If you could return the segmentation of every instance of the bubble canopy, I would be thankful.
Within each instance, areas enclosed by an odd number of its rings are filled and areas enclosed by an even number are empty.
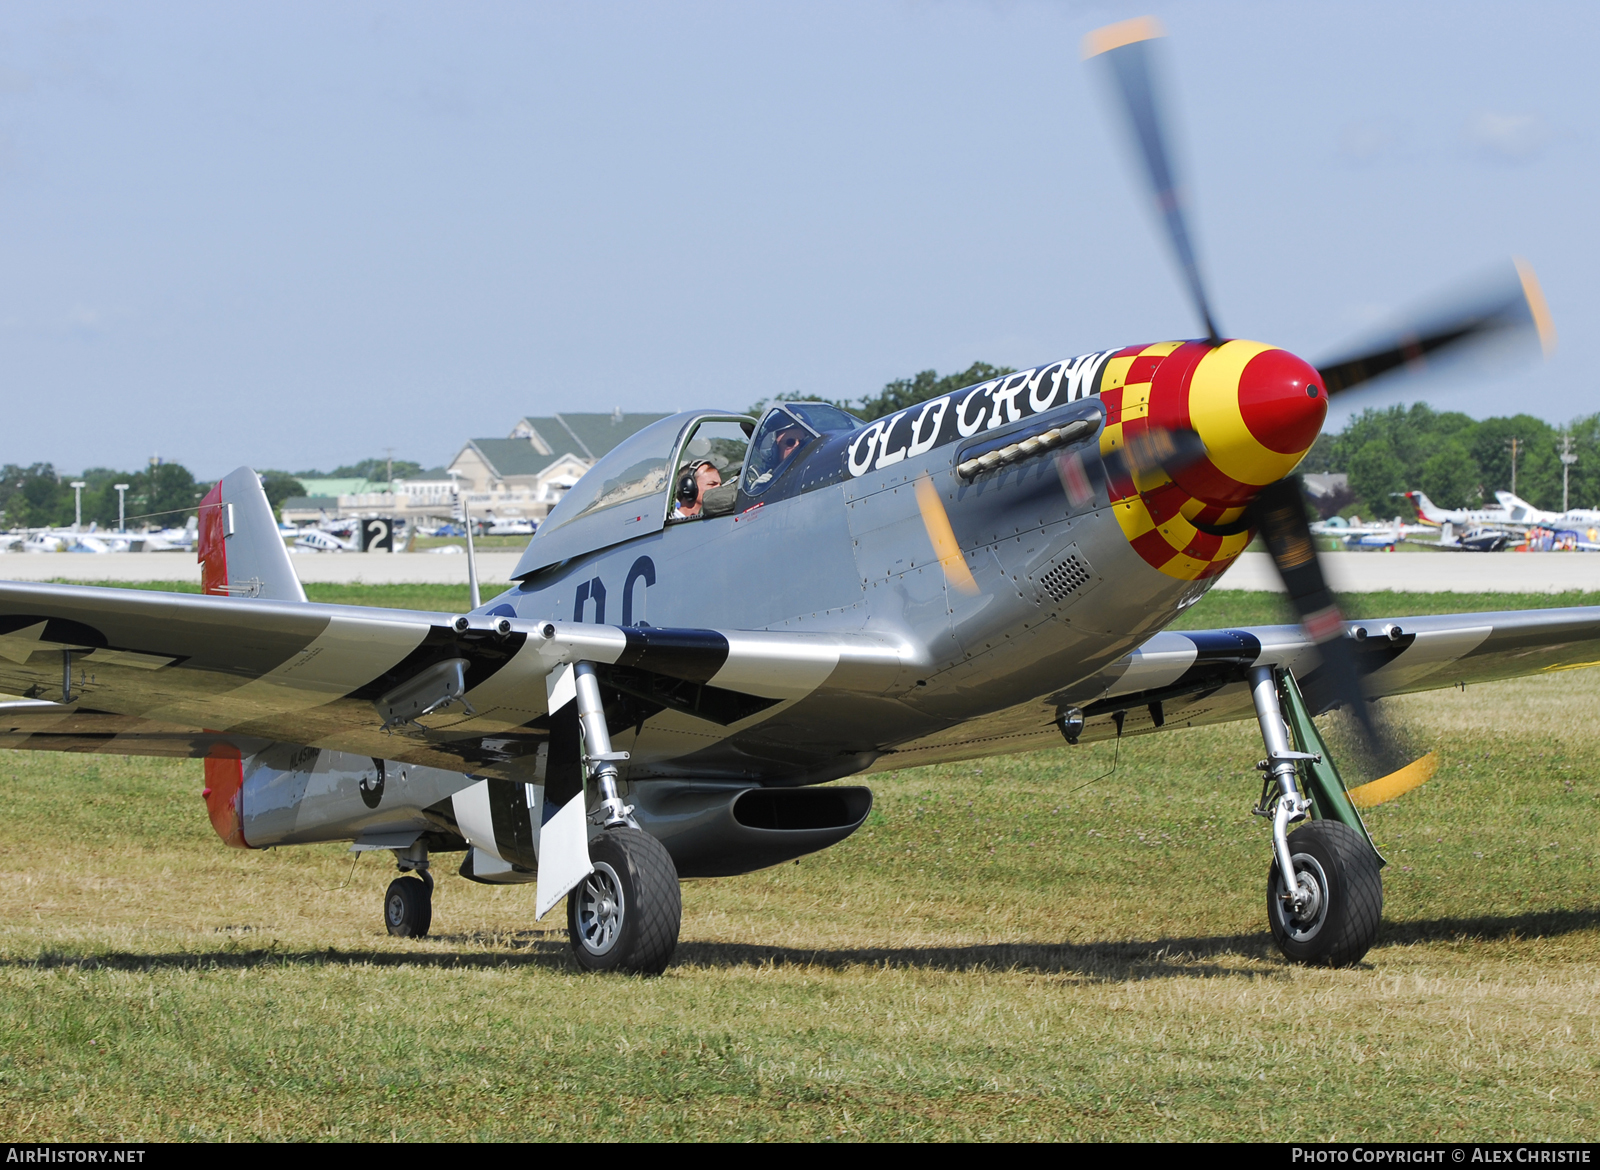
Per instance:
[[[669,416],[645,427],[602,456],[562,498],[538,529],[512,576],[520,578],[562,561],[664,528],[672,479],[672,463],[684,432],[698,420],[709,415],[727,418],[726,412],[692,411]]]

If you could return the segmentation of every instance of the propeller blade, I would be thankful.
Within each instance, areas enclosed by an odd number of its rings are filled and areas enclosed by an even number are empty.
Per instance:
[[[926,532],[950,587],[961,593],[971,596],[979,593],[979,587],[971,572],[937,489],[925,473],[915,481],[915,494]]]
[[[1534,272],[1524,260],[1514,259],[1512,271],[1467,294],[1456,293],[1447,307],[1412,313],[1411,321],[1373,340],[1360,351],[1318,367],[1330,396],[1400,372],[1416,373],[1468,355],[1491,343],[1518,342],[1536,337],[1546,356],[1554,349],[1556,338],[1551,316]]]
[[[1178,181],[1161,114],[1149,42],[1165,34],[1158,20],[1152,17],[1143,17],[1099,28],[1085,37],[1082,48],[1083,58],[1101,57],[1107,62],[1131,135],[1145,164],[1145,175],[1196,309],[1211,342],[1222,340],[1205,292],[1184,212],[1186,196]]]
[[[1141,484],[1159,473],[1171,480],[1206,457],[1206,450],[1200,435],[1192,430],[1149,426],[1126,436],[1125,441],[1104,457],[1108,474],[1117,479],[1129,479]]]
[[[1367,759],[1361,762],[1378,776],[1395,771],[1406,762],[1403,750],[1386,727],[1377,720],[1367,700],[1351,641],[1344,636],[1343,619],[1335,598],[1327,584],[1307,519],[1302,491],[1297,480],[1287,477],[1263,488],[1251,505],[1251,521],[1257,526],[1282,579],[1300,623],[1316,645],[1321,658],[1320,668],[1305,682],[1306,696],[1313,713],[1341,704],[1354,717]]]

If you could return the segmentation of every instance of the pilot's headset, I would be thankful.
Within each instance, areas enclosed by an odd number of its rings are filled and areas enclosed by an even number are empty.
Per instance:
[[[684,467],[679,476],[676,488],[676,499],[683,505],[692,505],[699,497],[699,487],[697,479],[697,472],[700,467],[713,465],[711,460],[701,459],[692,461]]]

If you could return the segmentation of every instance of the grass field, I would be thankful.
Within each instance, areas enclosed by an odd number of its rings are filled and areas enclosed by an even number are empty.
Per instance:
[[[531,887],[492,889],[441,876],[432,939],[389,940],[378,919],[390,865],[331,846],[244,854],[222,848],[205,821],[195,763],[0,752],[0,788],[9,815],[0,861],[11,896],[0,913],[0,1129],[9,1139],[958,1138],[1580,1139],[1600,1138],[1600,874],[1596,874],[1600,671],[1578,671],[1390,702],[1391,711],[1444,757],[1435,780],[1368,818],[1387,859],[1385,931],[1363,965],[1347,971],[1303,970],[1283,963],[1264,928],[1267,828],[1250,815],[1260,740],[1247,724],[1130,739],[1111,778],[1109,744],[875,777],[876,811],[853,839],[802,862],[738,878],[688,882],[679,960],[661,979],[582,977],[567,958],[562,911],[534,923]],[[1363,614],[1519,607],[1515,595],[1351,597]],[[1271,595],[1213,594],[1185,616],[1190,627],[1279,620]],[[325,590],[313,598],[456,609],[459,589]]]

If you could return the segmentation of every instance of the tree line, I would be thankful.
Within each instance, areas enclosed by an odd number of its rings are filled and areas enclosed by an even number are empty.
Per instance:
[[[118,520],[118,483],[128,484],[125,505],[129,529],[183,527],[213,483],[198,481],[181,463],[161,462],[137,472],[96,467],[75,475],[59,472],[51,463],[0,466],[0,529],[66,527],[75,521],[73,480],[83,481],[82,518],[85,527],[115,528]],[[337,468],[330,472],[313,470],[291,473],[274,470],[261,472],[264,491],[275,513],[286,499],[307,494],[301,479],[342,478],[386,479],[391,467],[396,480],[414,476],[423,469],[417,462],[377,457]]]
[[[1336,434],[1322,434],[1300,469],[1305,472],[1345,472],[1353,501],[1366,515],[1389,516],[1404,511],[1394,493],[1420,489],[1436,504],[1449,508],[1495,506],[1494,492],[1511,489],[1538,508],[1560,511],[1563,499],[1561,454],[1565,440],[1575,460],[1568,472],[1568,502],[1572,508],[1600,507],[1600,414],[1580,417],[1561,429],[1527,413],[1476,420],[1459,412],[1440,412],[1422,403],[1364,410]]]
[[[50,463],[36,463],[25,467],[11,463],[0,467],[0,528],[66,527],[75,520],[74,480],[82,481],[82,520],[85,527],[94,524],[103,529],[114,529],[118,521],[118,495],[115,484],[126,484],[125,511],[128,529],[182,527],[213,484],[199,481],[181,463],[163,462],[136,472],[91,467],[77,476],[61,473]],[[275,510],[287,497],[304,493],[297,479],[279,471],[263,474],[263,485]]]

